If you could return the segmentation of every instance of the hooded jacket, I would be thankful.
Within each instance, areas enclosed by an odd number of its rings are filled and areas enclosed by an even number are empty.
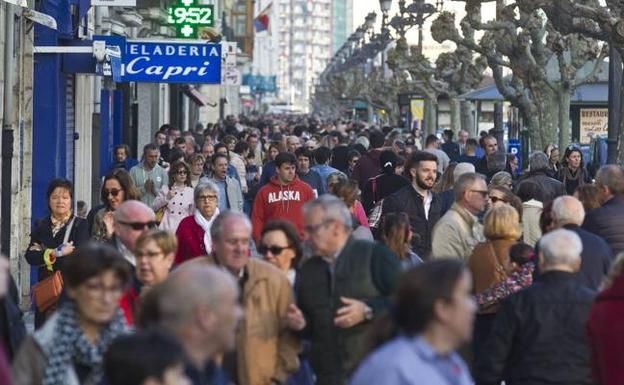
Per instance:
[[[298,230],[300,235],[303,236],[303,205],[308,201],[315,199],[315,194],[309,185],[302,181],[296,176],[291,183],[284,185],[280,183],[277,176],[271,178],[270,182],[259,190],[254,201],[252,214],[253,236],[258,243],[263,226],[269,221],[275,219],[287,220],[294,224]]]

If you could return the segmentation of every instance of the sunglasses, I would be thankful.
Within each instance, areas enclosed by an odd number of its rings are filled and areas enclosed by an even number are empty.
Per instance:
[[[139,230],[143,230],[147,227],[149,229],[153,229],[157,227],[159,222],[155,221],[149,221],[145,223],[141,222],[127,222],[119,220],[121,221],[117,221],[122,224],[130,227],[134,230],[139,231]]]
[[[507,201],[505,201],[505,200],[494,196],[490,196],[490,199],[492,203],[495,203],[501,201],[499,202],[507,203]]]
[[[116,189],[114,188],[109,190],[105,189],[104,192],[105,196],[112,195],[114,197],[118,196],[118,195],[121,191],[120,189]]]
[[[484,197],[487,197],[489,193],[487,190],[475,190],[474,189],[470,190],[470,191],[481,194],[483,198]]]
[[[262,245],[258,247],[258,252],[262,255],[266,255],[268,251],[272,253],[271,254],[276,256],[281,254],[285,249],[287,249],[292,248],[289,246],[285,247],[273,246]]]
[[[178,173],[176,174],[181,175],[187,175],[187,171],[185,170],[180,170],[176,172]]]

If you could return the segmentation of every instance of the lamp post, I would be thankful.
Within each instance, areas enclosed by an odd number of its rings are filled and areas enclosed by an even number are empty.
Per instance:
[[[399,15],[394,16],[389,23],[397,32],[401,39],[405,38],[405,34],[410,27],[418,26],[418,33],[419,37],[418,44],[418,53],[422,56],[423,46],[423,27],[426,20],[433,15],[438,12],[443,8],[443,0],[436,0],[435,5],[428,3],[424,0],[415,0],[410,4],[406,6],[406,0],[399,0]]]

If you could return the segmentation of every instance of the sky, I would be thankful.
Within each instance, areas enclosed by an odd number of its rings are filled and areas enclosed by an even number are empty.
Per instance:
[[[353,0],[353,25],[354,29],[363,23],[366,16],[369,12],[377,12],[377,25],[376,29],[379,30],[381,23],[381,13],[379,0]],[[431,38],[429,32],[429,23],[437,17],[434,15],[428,19],[428,23],[425,24],[424,31],[424,43],[426,55],[434,59],[440,53],[451,49],[454,47],[452,43],[445,43],[443,48]],[[448,0],[444,2],[443,9],[449,11],[454,11],[456,14],[456,20],[459,21],[464,14],[463,10],[465,3]],[[418,44],[417,28],[415,26],[407,33],[406,38],[410,44]],[[489,4],[484,7],[484,19],[493,16],[493,4]],[[389,20],[399,11],[398,0],[393,0],[392,10],[389,13]],[[430,3],[435,5],[435,0],[425,0]],[[407,0],[406,3],[409,5],[411,1]]]

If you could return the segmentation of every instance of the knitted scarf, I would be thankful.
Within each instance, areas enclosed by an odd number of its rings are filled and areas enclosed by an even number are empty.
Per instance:
[[[58,318],[54,338],[48,353],[48,363],[45,370],[43,385],[56,385],[64,383],[68,367],[75,364],[79,364],[91,368],[88,378],[83,383],[97,384],[101,382],[103,374],[103,357],[108,347],[116,337],[126,333],[127,329],[122,311],[118,309],[112,320],[101,329],[100,335],[94,346],[88,342],[77,322],[76,305],[70,300],[58,309]]]

